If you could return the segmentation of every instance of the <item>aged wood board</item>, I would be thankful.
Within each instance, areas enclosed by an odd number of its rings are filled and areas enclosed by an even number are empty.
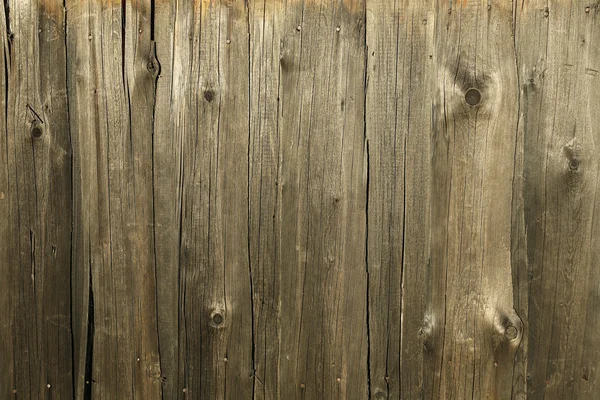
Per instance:
[[[600,199],[597,195],[600,176],[600,4],[594,0],[5,0],[0,8],[0,390],[0,399],[600,399]]]

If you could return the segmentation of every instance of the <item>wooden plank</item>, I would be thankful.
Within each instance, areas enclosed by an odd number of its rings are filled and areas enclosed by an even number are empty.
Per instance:
[[[285,34],[284,23],[284,5],[282,1],[259,0],[249,2],[250,62],[250,144],[248,157],[249,167],[249,245],[253,292],[253,328],[254,336],[253,367],[255,371],[254,399],[268,399],[281,398],[281,332],[287,328],[280,326],[282,265],[281,260],[281,209],[279,184],[281,164],[280,100],[280,59],[281,41]]]
[[[183,382],[179,364],[180,344],[179,337],[181,329],[180,313],[179,256],[182,188],[181,184],[182,164],[181,130],[176,128],[177,116],[181,106],[181,97],[175,82],[174,68],[183,68],[174,64],[174,48],[177,43],[189,43],[187,33],[179,29],[175,32],[176,10],[177,1],[155,2],[154,19],[154,36],[159,73],[156,85],[156,100],[154,114],[153,153],[153,184],[155,227],[155,241],[158,330],[161,374],[163,381],[163,399],[177,399],[182,394]]]
[[[279,171],[275,183],[271,165],[258,165],[260,150],[273,151],[269,128],[255,132],[251,152],[253,187],[263,171],[268,180],[252,192],[251,204],[258,204],[260,191],[272,196],[276,184],[278,209],[275,219],[277,258],[279,269],[279,322],[281,328],[279,350],[279,389],[272,386],[266,390],[279,391],[281,398],[365,398],[368,393],[366,303],[367,293],[365,255],[366,231],[366,151],[364,133],[365,15],[365,2],[356,0],[314,2],[289,1],[265,9],[265,21],[281,17],[279,84]],[[262,299],[271,303],[269,287],[254,279],[256,310],[260,311]],[[271,286],[274,278],[267,264],[258,259],[253,266],[253,277],[269,276]],[[252,208],[254,221],[260,225],[260,212],[267,216],[272,212],[268,201],[264,209]],[[259,237],[253,236],[255,250],[262,246],[270,226],[267,222]],[[254,58],[254,76],[258,75],[260,58]],[[260,107],[265,107],[273,100],[262,97]],[[252,96],[257,99],[259,89],[253,85]],[[263,62],[268,72],[270,58],[264,57]],[[267,331],[259,331],[256,336],[260,338]]]
[[[598,129],[599,117],[593,108],[599,101],[600,50],[597,45],[600,35],[597,24],[598,5],[580,1],[567,4],[560,1],[541,2],[533,1],[522,5],[516,12],[518,53],[522,99],[521,123],[525,132],[525,214],[530,272],[530,282],[527,379],[527,395],[533,398],[561,398],[594,399],[600,395],[600,384],[597,379],[600,356],[597,332],[600,327],[597,283],[600,277],[597,267],[600,255],[597,240],[600,230],[597,214],[600,203],[598,199]]]
[[[0,119],[1,123],[0,130],[0,215],[5,216],[0,222],[0,242],[4,245],[0,246],[0,275],[4,277],[3,281],[10,289],[15,287],[11,264],[12,255],[17,247],[14,239],[11,212],[11,203],[8,190],[10,184],[9,179],[11,167],[9,163],[9,140],[7,120],[8,88],[8,81],[10,74],[11,59],[9,43],[10,29],[8,25],[9,8],[0,7],[0,45],[2,52],[0,59]],[[14,376],[14,364],[12,332],[13,311],[10,307],[12,294],[10,290],[1,290],[0,295],[0,338],[6,338],[0,341],[0,396],[9,397],[15,387]]]
[[[72,397],[72,375],[70,316],[71,153],[67,113],[64,15],[60,1],[8,1],[4,3],[2,36],[3,58],[2,110],[3,132],[0,142],[0,206],[2,214],[0,237],[3,249],[0,253],[0,270],[3,276],[2,315],[2,346],[6,353],[1,356],[0,397],[32,399],[55,397]]]
[[[112,398],[158,398],[162,392],[158,348],[155,286],[152,176],[152,127],[155,86],[157,69],[152,66],[155,61],[150,34],[151,10],[150,1],[125,2],[67,1],[68,50],[70,110],[74,152],[73,297],[73,329],[75,349],[76,375],[74,379],[77,397],[90,396]]]
[[[173,89],[179,98],[172,105],[176,140],[181,140],[182,183],[180,271],[181,298],[179,367],[183,377],[181,390],[190,398],[251,398],[253,383],[252,356],[252,308],[250,273],[248,255],[248,48],[248,14],[244,2],[195,1],[178,3],[176,10],[173,64]]]
[[[434,322],[431,307],[431,281],[429,261],[429,217],[431,170],[431,104],[433,76],[433,48],[434,10],[432,2],[393,2],[381,0],[367,1],[367,36],[368,56],[366,126],[369,154],[368,264],[369,280],[370,376],[372,398],[433,398],[431,383],[436,365],[436,358],[429,341]]]
[[[434,350],[441,359],[433,385],[433,393],[439,398],[510,398],[512,389],[513,359],[521,337],[522,323],[513,308],[511,249],[512,187],[517,138],[518,102],[517,77],[512,31],[512,8],[504,2],[493,1],[486,4],[480,2],[440,3],[437,8],[434,61],[437,71],[433,121],[433,149],[431,265],[434,336],[441,338],[434,341]]]

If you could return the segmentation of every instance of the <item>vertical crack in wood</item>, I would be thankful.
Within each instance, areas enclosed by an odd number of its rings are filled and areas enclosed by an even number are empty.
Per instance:
[[[519,216],[518,205],[515,205],[515,196],[521,197],[522,195],[520,190],[515,193],[516,188],[514,183],[517,179],[517,174],[522,174],[524,171],[517,171],[519,148],[519,134],[521,115],[521,89],[520,91],[521,80],[517,48],[517,24],[517,5],[513,2],[513,47],[517,87],[517,116],[515,136],[515,142],[513,164],[512,188],[513,192],[511,198],[511,217],[515,222],[515,208],[517,208],[517,213],[516,220],[517,224],[523,222]],[[519,273],[520,265],[515,265],[513,244],[515,239],[513,236],[515,227],[511,226],[510,234],[511,252],[511,267],[513,298],[513,311],[521,323],[521,328],[525,327],[523,319],[519,314],[520,308],[520,279],[514,279],[519,277]],[[519,356],[519,351],[524,342],[523,337],[525,333],[523,329],[519,343],[514,352],[511,381],[513,385],[511,392],[511,400],[515,399],[515,373]],[[522,367],[525,374],[527,373],[527,357],[523,357],[524,366]],[[523,380],[523,391],[527,393],[527,380]],[[526,237],[526,229],[523,229],[524,234]],[[520,241],[519,237],[515,240]]]
[[[155,39],[154,32],[155,34],[155,0],[150,0],[150,39],[153,43]]]
[[[154,283],[155,295],[156,329],[157,349],[160,378],[162,381],[164,375],[163,366],[163,360],[160,351],[161,347],[159,323],[159,298],[157,253],[156,234],[156,208],[155,195],[156,191],[155,186],[155,168],[156,164],[155,159],[155,135],[157,83],[160,70],[160,64],[158,61],[156,50],[156,44],[151,33],[151,52],[148,63],[148,73],[154,74],[152,101],[152,145],[151,149],[152,169],[152,229],[153,247],[154,273],[155,285]],[[151,32],[154,30],[154,0],[151,0]],[[161,385],[161,399],[165,397]]]
[[[368,75],[368,57],[369,53],[367,39],[367,34],[368,30],[366,26],[367,23],[366,6],[365,2],[365,10],[363,18],[365,22],[364,35],[364,57],[363,98],[363,129],[364,153],[366,156],[366,166],[365,221],[365,263],[366,285],[366,322],[367,344],[367,388],[368,398],[371,399],[371,352],[370,329],[370,282],[368,256],[369,234],[369,202],[370,180],[370,162],[369,145],[367,135],[367,97]]]
[[[88,235],[89,257],[89,269],[88,271],[89,275],[88,298],[89,298],[88,305],[87,338],[86,336],[86,355],[85,364],[84,393],[83,400],[92,400],[92,382],[94,382],[92,378],[93,368],[93,347],[95,330],[94,329],[94,300],[92,274],[92,264],[91,243]]]
[[[366,190],[365,213],[365,261],[366,283],[366,321],[367,343],[367,386],[368,398],[371,399],[371,353],[370,330],[370,311],[369,307],[370,301],[370,280],[369,271],[368,254],[369,232],[369,201],[370,179],[370,160],[368,139],[366,137],[366,125],[365,128],[365,136],[366,162]],[[365,126],[366,124],[366,113],[365,115]]]
[[[74,153],[69,111],[70,107],[69,84],[69,63],[65,62],[65,74],[66,82],[65,86],[66,96],[67,127],[67,131],[69,142],[69,148],[70,156],[69,160],[70,164],[71,202],[71,216],[69,250],[70,259],[69,260],[69,269],[70,273],[69,284],[69,322],[70,334],[71,356],[71,380],[73,397],[77,396],[77,379],[79,374],[76,373],[75,339],[74,322],[73,318],[74,312],[73,306],[74,298],[73,286],[74,270],[73,254],[75,210],[74,204],[76,204],[75,197]],[[65,59],[68,60],[67,23],[67,13],[66,0],[63,0],[63,25],[64,35]]]
[[[244,4],[246,15],[247,28],[248,64],[248,113],[248,117],[247,166],[247,250],[249,277],[250,291],[251,323],[251,343],[252,347],[251,352],[252,376],[252,395],[251,399],[255,400],[256,378],[256,365],[255,354],[256,350],[255,327],[254,296],[251,250],[251,205],[250,201],[251,197],[251,164],[250,160],[251,154],[251,102],[250,100],[252,95],[251,90],[252,74],[251,63],[251,49],[250,12],[248,3],[246,0]],[[258,239],[260,243],[260,238],[256,238]]]
[[[9,0],[4,0],[4,12],[6,33],[6,37],[7,49],[5,49],[5,63],[7,58],[6,55],[6,50],[8,50],[8,59],[10,60],[12,57],[12,44],[13,34],[11,29],[10,18],[10,7]],[[6,84],[5,88],[6,98],[6,111],[8,111],[8,73],[5,75],[6,79]],[[8,72],[8,62],[5,67]]]
[[[126,80],[125,76],[125,53],[126,21],[126,0],[121,0],[121,68],[123,84],[123,88],[127,88]],[[126,96],[129,98],[129,95]]]

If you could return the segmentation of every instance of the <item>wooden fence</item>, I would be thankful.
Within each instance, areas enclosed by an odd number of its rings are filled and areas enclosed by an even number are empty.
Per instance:
[[[0,317],[0,399],[22,399],[591,399],[600,399],[600,19],[600,4],[593,0],[6,0],[0,10]]]

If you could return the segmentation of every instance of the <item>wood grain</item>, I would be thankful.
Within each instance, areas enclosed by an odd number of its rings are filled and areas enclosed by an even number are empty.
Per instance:
[[[0,399],[483,399],[595,399],[600,396],[598,334],[600,236],[597,150],[600,59],[599,5],[582,1],[368,0],[6,0],[0,8],[0,361]]]
[[[434,23],[432,2],[404,2],[368,1],[367,6],[367,33],[368,59],[366,125],[369,154],[368,262],[369,284],[370,371],[372,398],[421,398],[431,395],[431,376],[426,372],[436,368],[435,358],[428,347],[434,323],[431,305],[432,295],[429,257],[431,162],[431,93],[433,89],[433,37]]]
[[[150,2],[135,2],[126,6],[75,1],[67,3],[69,82],[70,110],[74,152],[74,169],[73,278],[74,315],[73,319],[76,371],[75,385],[77,397],[136,398],[157,398],[161,392],[160,361],[158,351],[152,177],[152,150],[154,95],[157,71],[149,67],[154,58],[150,34]]]
[[[6,1],[2,13],[2,119],[2,133],[0,141],[0,204],[2,216],[0,227],[0,267],[3,285],[0,316],[2,327],[0,339],[3,349],[0,359],[0,397],[32,399],[72,397],[72,372],[70,315],[71,185],[71,151],[67,116],[66,67],[64,15],[50,15],[35,1]]]
[[[242,2],[223,4],[178,4],[175,25],[176,36],[173,63],[173,79],[178,99],[173,102],[176,137],[181,138],[181,183],[182,187],[180,256],[181,330],[180,371],[183,375],[181,391],[185,390],[188,398],[222,398],[251,397],[253,382],[252,357],[253,352],[251,283],[248,250],[248,127],[249,93],[247,8]]]
[[[364,398],[367,394],[367,350],[365,242],[366,226],[366,152],[364,134],[365,4],[359,1],[313,3],[253,1],[251,5],[250,26],[255,39],[251,41],[251,81],[250,214],[251,262],[254,293],[256,398]]]
[[[598,316],[598,282],[600,278],[596,267],[600,256],[597,239],[600,228],[596,214],[599,208],[598,189],[598,114],[592,110],[599,100],[598,72],[600,68],[600,51],[596,45],[600,39],[597,22],[598,6],[579,1],[568,6],[558,0],[547,3],[531,2],[516,11],[517,25],[518,60],[521,66],[520,86],[523,100],[521,122],[525,131],[525,221],[527,233],[527,252],[530,270],[529,290],[527,366],[527,394],[532,398],[564,398],[591,399],[599,396],[600,388],[597,378],[600,356],[595,344],[600,320]]]
[[[521,337],[522,323],[513,308],[511,249],[512,189],[518,115],[517,69],[511,29],[512,9],[502,2],[490,2],[487,6],[479,1],[466,3],[452,8],[438,7],[436,29],[436,51],[435,55],[437,88],[434,103],[432,226],[431,258],[436,296],[434,308],[443,310],[438,328],[441,338],[435,344],[440,361],[440,380],[434,383],[434,392],[441,398],[510,398],[513,372],[513,359]],[[470,90],[478,90],[480,99],[469,97]]]

